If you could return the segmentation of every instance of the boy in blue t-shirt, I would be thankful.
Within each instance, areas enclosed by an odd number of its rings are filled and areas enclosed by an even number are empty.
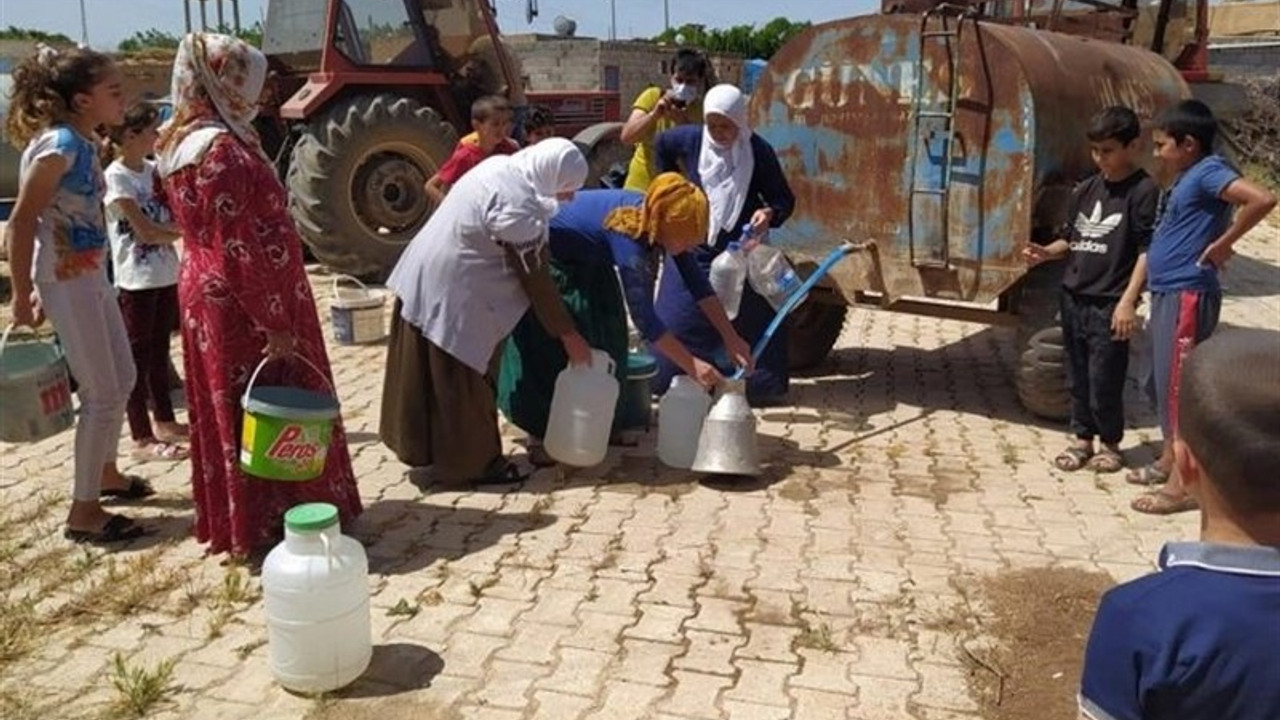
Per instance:
[[[1218,321],[1222,295],[1217,273],[1233,254],[1232,245],[1276,206],[1276,198],[1265,189],[1243,178],[1221,156],[1211,153],[1219,126],[1210,109],[1201,101],[1184,100],[1157,117],[1153,134],[1155,157],[1177,177],[1165,193],[1148,254],[1148,284],[1152,298],[1149,327],[1152,349],[1152,371],[1147,385],[1159,415],[1164,441],[1163,454],[1152,464],[1133,471],[1127,478],[1132,484],[1168,484],[1165,488],[1144,494],[1133,501],[1132,509],[1149,514],[1168,514],[1195,509],[1196,502],[1173,470],[1172,441],[1176,434],[1180,369],[1188,350],[1211,335]]]
[[[1275,469],[1280,440],[1280,332],[1257,329],[1228,329],[1198,345],[1185,362],[1178,405],[1181,416],[1177,439],[1170,442],[1181,483],[1202,509],[1200,542],[1167,543],[1160,554],[1160,571],[1113,588],[1102,597],[1086,648],[1079,701],[1080,716],[1088,720],[1274,720],[1280,716],[1280,508],[1280,478]]]

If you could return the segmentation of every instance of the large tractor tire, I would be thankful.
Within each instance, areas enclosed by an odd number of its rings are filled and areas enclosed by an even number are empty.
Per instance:
[[[634,148],[622,142],[620,138],[622,123],[605,121],[582,130],[573,139],[588,161],[589,173],[583,189],[594,189],[604,187],[622,187]]]
[[[848,306],[842,303],[823,301],[819,296],[824,290],[819,287],[811,291],[809,298],[793,310],[786,320],[788,345],[788,365],[791,371],[809,370],[818,366],[828,357],[843,329],[848,312]]]
[[[1020,403],[1034,415],[1051,421],[1063,421],[1069,419],[1071,406],[1070,387],[1061,328],[1058,317],[1059,295],[1061,283],[1062,263],[1049,263],[1030,270],[1021,287],[1017,308],[1020,319],[1017,338],[1020,355],[1014,378]]]
[[[458,140],[455,130],[434,110],[411,99],[386,95],[365,95],[341,101],[314,121],[294,147],[287,178],[292,216],[317,259],[336,271],[366,278],[381,279],[389,273],[405,247],[435,209],[424,190],[424,184],[448,158]]]

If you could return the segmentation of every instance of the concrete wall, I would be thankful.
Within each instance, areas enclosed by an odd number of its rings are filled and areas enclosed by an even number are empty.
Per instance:
[[[675,48],[642,41],[607,41],[591,38],[569,38],[547,35],[522,34],[504,37],[520,61],[527,88],[532,91],[573,90],[617,90],[620,94],[623,116],[628,115],[631,102],[646,86],[666,84],[671,71],[670,64]],[[737,55],[716,54],[711,59],[720,81],[740,84],[742,80],[743,58]]]

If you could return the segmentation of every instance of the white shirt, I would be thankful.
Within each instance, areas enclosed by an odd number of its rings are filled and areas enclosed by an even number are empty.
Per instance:
[[[480,374],[485,373],[499,343],[508,336],[530,303],[503,245],[521,248],[529,262],[545,240],[550,210],[518,168],[517,156],[497,156],[484,160],[455,184],[439,207],[407,247],[386,283],[403,302],[402,318],[419,329],[428,340]]]
[[[133,200],[147,218],[158,224],[168,224],[171,220],[170,210],[155,196],[154,186],[156,175],[154,162],[146,161],[142,171],[136,172],[117,159],[105,170],[106,188],[105,200],[107,228],[112,250],[113,272],[115,285],[122,290],[141,290],[168,287],[178,283],[179,259],[178,254],[173,244],[157,245],[140,242],[123,211],[115,201],[123,199]]]
[[[32,273],[34,282],[45,283],[71,280],[86,274],[104,272],[104,251],[107,241],[103,228],[102,200],[103,192],[103,174],[99,165],[95,146],[69,126],[61,125],[49,129],[33,140],[23,152],[20,163],[20,177],[24,180],[38,161],[49,156],[60,156],[67,164],[51,203],[41,211],[37,224]]]

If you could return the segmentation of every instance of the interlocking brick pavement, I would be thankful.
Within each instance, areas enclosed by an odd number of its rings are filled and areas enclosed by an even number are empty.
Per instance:
[[[1008,376],[1017,357],[1009,330],[859,309],[853,312],[833,357],[817,376],[796,379],[790,405],[758,412],[763,471],[759,479],[735,483],[663,468],[653,456],[652,433],[636,447],[615,449],[597,469],[540,471],[523,485],[476,489],[436,486],[398,464],[375,438],[384,348],[330,346],[366,514],[349,533],[363,541],[370,557],[375,658],[364,678],[334,698],[310,699],[283,692],[270,678],[256,577],[239,597],[227,590],[231,569],[189,539],[191,512],[184,466],[155,464],[125,468],[152,478],[161,494],[135,507],[160,533],[113,555],[67,547],[58,534],[71,470],[71,432],[34,445],[0,446],[0,567],[6,580],[0,653],[0,714],[9,717],[97,717],[116,697],[110,668],[115,652],[137,667],[172,658],[175,691],[152,714],[162,718],[467,718],[576,720],[590,718],[880,720],[978,717],[955,634],[937,619],[967,601],[965,580],[1013,568],[1061,566],[1103,571],[1120,581],[1148,571],[1160,543],[1196,534],[1197,517],[1147,518],[1127,509],[1134,492],[1120,477],[1060,473],[1050,462],[1065,440],[1063,428],[1036,421],[1019,408]],[[1280,327],[1280,231],[1271,225],[1252,232],[1227,273],[1224,323]],[[1130,386],[1130,462],[1147,459],[1158,434],[1151,414]],[[157,589],[126,609],[83,602],[150,583]],[[325,278],[316,277],[322,317],[327,316]],[[390,613],[407,604],[417,614]],[[504,429],[515,454],[517,435]]]

